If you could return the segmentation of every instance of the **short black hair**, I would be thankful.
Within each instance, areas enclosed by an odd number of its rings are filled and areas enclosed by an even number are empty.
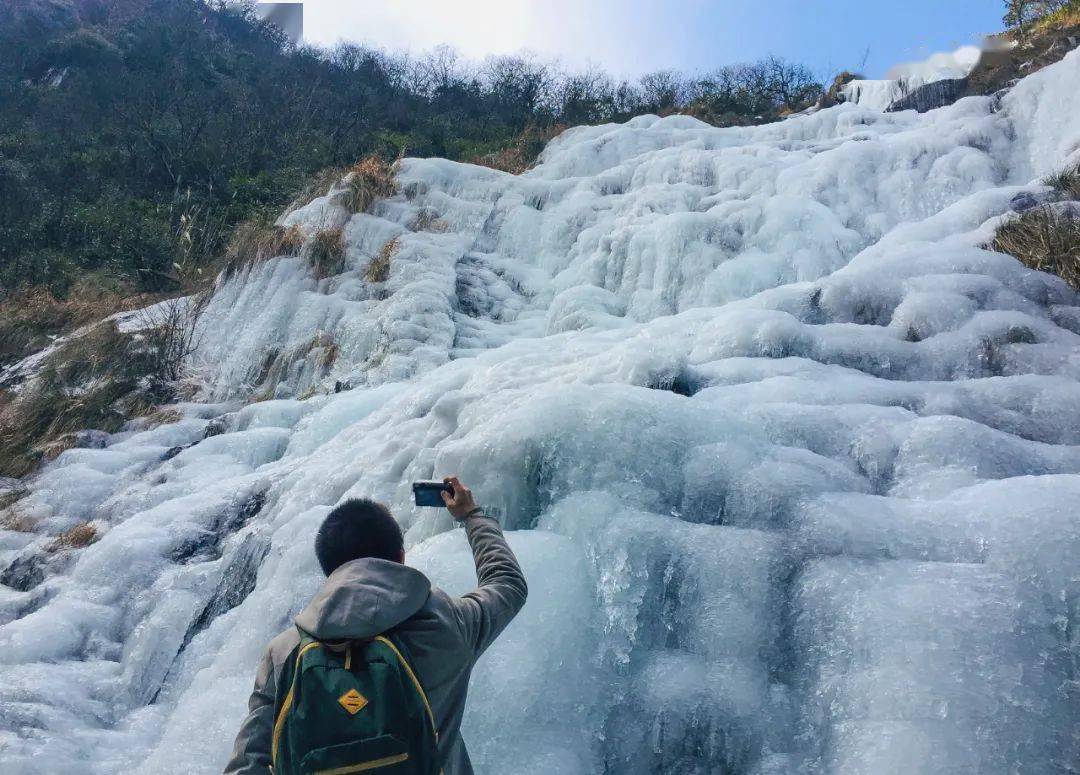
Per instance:
[[[328,576],[344,563],[361,558],[379,558],[392,561],[399,561],[403,550],[403,535],[400,527],[390,511],[385,505],[369,499],[350,499],[334,508],[325,519],[318,531],[315,541],[315,552],[323,572]]]

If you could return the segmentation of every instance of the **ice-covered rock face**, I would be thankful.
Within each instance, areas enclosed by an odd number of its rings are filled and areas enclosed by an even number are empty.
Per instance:
[[[475,583],[464,538],[443,513],[409,504],[409,481],[457,471],[504,518],[533,590],[524,612],[477,666],[464,731],[479,773],[1043,773],[1069,770],[1080,758],[1080,513],[1080,308],[1064,283],[981,248],[1019,193],[1047,198],[1033,179],[1077,157],[1080,146],[1080,54],[1021,82],[1000,105],[978,97],[932,113],[883,115],[850,105],[760,128],[718,130],[681,117],[571,130],[550,145],[540,166],[521,178],[436,159],[403,162],[398,196],[346,221],[347,271],[318,281],[300,259],[269,260],[224,283],[208,308],[198,363],[208,378],[208,402],[182,405],[182,422],[113,436],[107,448],[69,450],[39,476],[16,507],[41,533],[0,532],[0,763],[6,773],[219,772],[241,717],[260,651],[319,587],[312,535],[329,507],[353,494],[385,499],[407,530],[408,560],[454,593]],[[288,217],[307,230],[346,216],[326,197]],[[45,536],[90,521],[101,539],[84,549],[67,549]],[[383,285],[363,280],[365,265],[395,236],[400,244]],[[242,405],[269,361],[278,362],[277,399]],[[294,396],[341,381],[355,388],[300,400]]]
[[[982,55],[980,48],[968,45],[951,52],[936,53],[923,61],[902,64],[892,68],[885,79],[856,79],[849,82],[841,91],[847,101],[864,107],[882,111],[917,89],[928,84],[949,79],[960,79],[969,75],[979,62]]]

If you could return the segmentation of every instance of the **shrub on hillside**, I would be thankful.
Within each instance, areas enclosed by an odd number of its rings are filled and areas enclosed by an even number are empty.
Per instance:
[[[315,198],[326,195],[333,186],[341,184],[348,171],[345,167],[327,167],[316,172],[305,179],[289,202],[285,212],[290,212],[309,203]]]
[[[1059,7],[1036,20],[1032,28],[1034,33],[1040,33],[1058,29],[1065,29],[1080,26],[1080,0],[1072,0],[1062,3]]]
[[[98,325],[88,333],[63,344],[48,357],[39,373],[0,414],[0,475],[20,477],[34,470],[45,455],[47,449],[58,452],[57,442],[66,435],[89,428],[112,432],[120,430],[125,418],[115,407],[115,403],[136,388],[142,369],[137,367],[138,357],[126,358],[127,337],[120,333],[115,323],[107,322]]]
[[[181,379],[188,359],[198,347],[198,320],[209,299],[209,294],[195,294],[188,297],[168,300],[142,310],[137,315],[143,347],[141,359],[145,366],[146,376],[159,383],[172,383]]]
[[[1004,24],[1016,35],[1019,40],[1023,41],[1033,32],[1042,32],[1070,27],[1080,24],[1080,0],[1005,0],[1004,4],[1006,9],[1003,19]]]

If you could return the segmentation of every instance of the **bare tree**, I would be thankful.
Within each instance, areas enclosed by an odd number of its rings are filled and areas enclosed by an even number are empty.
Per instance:
[[[626,115],[634,112],[641,103],[642,97],[639,89],[633,84],[623,79],[616,87],[614,93],[614,108],[616,115]]]
[[[616,90],[611,78],[604,72],[595,68],[591,68],[582,73],[562,76],[556,88],[556,109],[562,121],[570,124],[581,123],[594,123],[610,119],[616,112]]]
[[[482,70],[484,80],[489,90],[507,113],[507,118],[520,124],[519,130],[527,123],[527,119],[517,117],[537,114],[542,108],[552,106],[555,82],[553,68],[530,54],[494,56],[485,60]]]
[[[672,70],[661,70],[643,75],[639,80],[641,94],[646,106],[657,111],[665,111],[677,108],[686,104],[688,92],[688,84],[681,74]]]
[[[420,60],[417,66],[417,80],[420,92],[430,96],[449,91],[467,78],[464,71],[457,51],[448,45],[441,45],[436,47]]]
[[[186,297],[171,299],[141,310],[136,315],[136,321],[145,339],[151,359],[153,377],[163,382],[175,382],[184,376],[188,359],[198,348],[200,341],[198,322],[209,300],[209,293],[199,293]]]
[[[791,63],[776,56],[770,56],[762,62],[768,84],[767,89],[776,106],[796,110],[820,96],[822,88],[808,68],[800,64]]]

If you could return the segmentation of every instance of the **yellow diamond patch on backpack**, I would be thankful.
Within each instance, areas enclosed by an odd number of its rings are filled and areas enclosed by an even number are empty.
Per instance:
[[[369,700],[355,689],[350,689],[349,691],[338,698],[338,702],[344,707],[347,712],[354,715],[362,709],[368,704]]]

